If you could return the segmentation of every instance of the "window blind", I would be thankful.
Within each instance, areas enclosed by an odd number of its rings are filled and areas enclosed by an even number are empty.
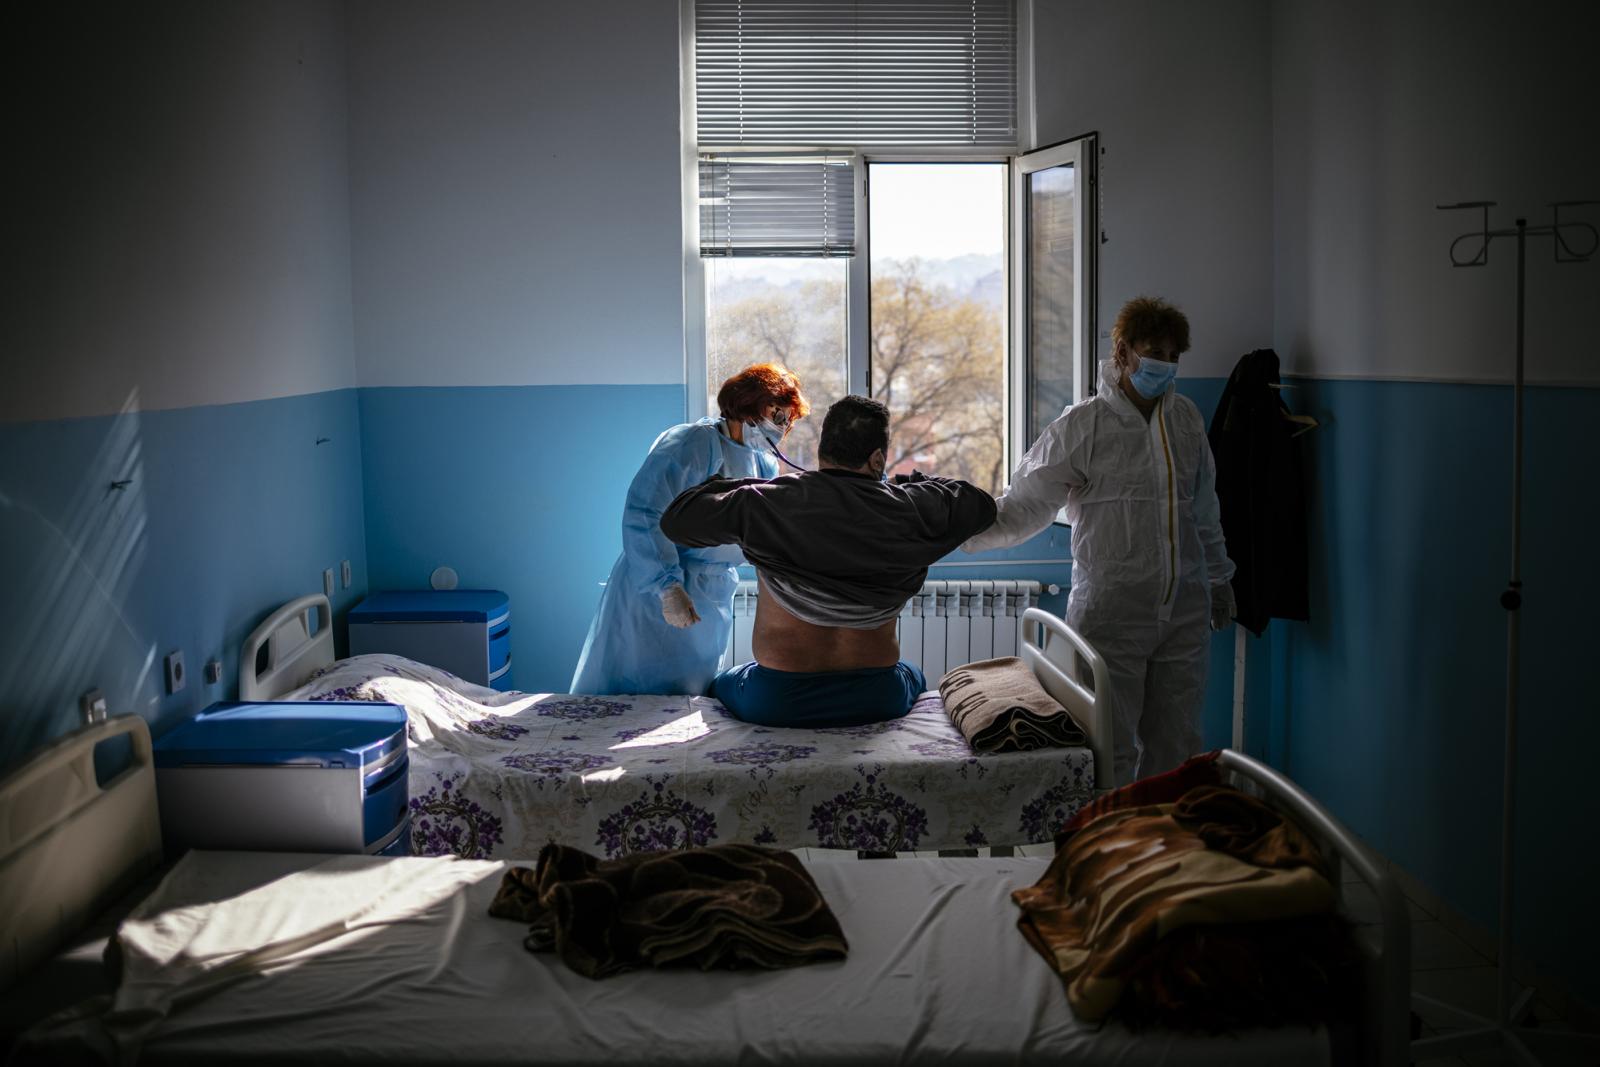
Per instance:
[[[703,158],[699,166],[700,254],[707,257],[748,256],[840,257],[854,255],[854,169],[849,160],[767,161]]]
[[[1015,14],[1012,0],[695,0],[695,73],[698,143],[703,146],[961,146],[1004,149],[1015,148]]]

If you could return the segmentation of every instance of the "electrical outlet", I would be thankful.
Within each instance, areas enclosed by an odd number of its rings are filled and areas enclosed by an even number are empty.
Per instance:
[[[222,675],[222,665],[220,661],[216,659],[212,659],[205,664],[203,676],[207,685],[214,685],[220,682]]]
[[[168,694],[173,694],[182,690],[185,686],[186,678],[182,650],[174,650],[166,656],[164,661],[166,690]]]
[[[350,560],[345,560],[341,562],[341,572],[342,588],[346,589],[350,588],[352,581],[352,572]]]
[[[83,721],[87,725],[106,720],[107,715],[107,703],[103,694],[98,688],[87,690],[80,698],[79,703]]]
[[[325,596],[332,598],[335,590],[334,579],[334,573],[331,567],[323,571],[323,587]]]

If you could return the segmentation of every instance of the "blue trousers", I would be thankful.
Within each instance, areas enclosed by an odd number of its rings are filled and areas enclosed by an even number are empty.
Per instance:
[[[927,684],[920,668],[902,661],[890,667],[824,672],[791,672],[774,670],[750,661],[720,673],[712,681],[711,692],[737,719],[762,726],[812,728],[853,726],[896,719],[905,715]]]

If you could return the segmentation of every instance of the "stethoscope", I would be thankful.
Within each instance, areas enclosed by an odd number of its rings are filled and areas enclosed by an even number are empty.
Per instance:
[[[776,457],[796,471],[803,473],[811,473],[811,470],[800,465],[791,460],[778,448],[776,444],[750,424],[746,424],[745,434],[747,437],[753,434],[759,435],[764,442]]]
[[[772,442],[768,441],[768,444],[772,451],[779,459],[790,467],[799,472],[806,473],[810,473],[810,470],[795,463],[791,460]]]

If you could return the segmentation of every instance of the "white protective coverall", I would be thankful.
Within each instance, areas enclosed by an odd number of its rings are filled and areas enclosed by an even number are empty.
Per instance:
[[[997,522],[962,546],[970,552],[1018,544],[1047,527],[1064,504],[1072,533],[1073,574],[1066,619],[1106,660],[1110,690],[1097,696],[1109,705],[1113,726],[1114,778],[1118,785],[1175,767],[1200,748],[1199,723],[1208,663],[1212,603],[1231,611],[1233,564],[1226,553],[1215,486],[1215,466],[1197,405],[1169,386],[1147,421],[1121,389],[1122,369],[1109,359],[1100,365],[1101,388],[1095,396],[1067,409],[1045,429],[1020,463],[998,505]]]

